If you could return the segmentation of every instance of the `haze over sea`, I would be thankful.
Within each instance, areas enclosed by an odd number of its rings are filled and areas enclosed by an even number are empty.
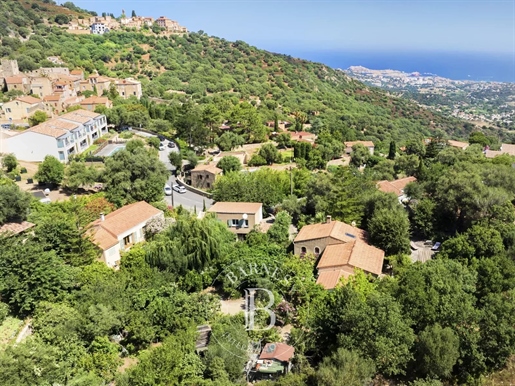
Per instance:
[[[515,55],[507,54],[448,52],[371,52],[359,51],[345,52],[317,51],[297,51],[288,53],[292,56],[323,63],[334,68],[346,69],[351,66],[362,66],[370,69],[379,70],[389,69],[403,71],[408,73],[415,72],[435,74],[442,77],[457,80],[491,81],[502,82],[515,82]],[[283,52],[287,50],[277,52]]]

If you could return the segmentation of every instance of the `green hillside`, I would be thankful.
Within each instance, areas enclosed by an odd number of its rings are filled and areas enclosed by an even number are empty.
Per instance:
[[[148,29],[140,31],[115,31],[103,36],[73,35],[54,21],[59,13],[81,18],[85,15],[66,8],[39,1],[8,1],[0,4],[1,38],[0,56],[18,59],[20,70],[25,71],[52,64],[45,58],[59,55],[69,68],[81,67],[90,73],[96,70],[102,75],[139,78],[144,84],[144,92],[147,96],[182,102],[192,100],[201,105],[213,103],[221,113],[220,121],[230,118],[232,107],[245,100],[256,106],[262,123],[275,118],[293,120],[294,116],[306,123],[313,123],[315,131],[326,127],[337,140],[369,139],[378,142],[394,139],[400,143],[416,136],[429,135],[440,129],[453,137],[464,137],[473,128],[464,126],[463,122],[438,115],[406,100],[392,97],[380,90],[368,87],[325,65],[260,50],[241,41],[231,42],[199,32],[185,35],[159,36]],[[69,8],[74,8],[72,3],[65,3]]]

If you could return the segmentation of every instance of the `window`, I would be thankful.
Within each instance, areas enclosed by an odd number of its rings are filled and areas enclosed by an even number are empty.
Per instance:
[[[207,188],[210,188],[210,183],[207,183]]]
[[[129,236],[124,237],[123,241],[125,246],[130,246],[132,243],[132,235],[127,235]]]
[[[248,228],[249,225],[248,220],[243,220],[243,227]]]
[[[231,222],[231,226],[236,227],[239,225],[239,220],[237,219],[232,219]]]
[[[133,92],[133,95],[136,95],[136,92]]]
[[[303,256],[307,253],[307,251],[306,247],[301,247],[301,251],[300,255]]]
[[[61,160],[65,160],[65,157],[64,152],[60,151],[58,152],[59,156],[60,161]]]
[[[9,113],[11,113],[11,108],[6,108],[6,112]]]
[[[317,256],[319,256],[320,252],[320,248],[319,247],[315,247],[314,250],[314,254]]]

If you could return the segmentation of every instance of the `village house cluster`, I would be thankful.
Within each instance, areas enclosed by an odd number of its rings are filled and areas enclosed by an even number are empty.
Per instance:
[[[97,16],[81,19],[73,19],[68,25],[68,32],[80,34],[103,34],[113,30],[119,30],[123,28],[133,28],[137,30],[144,28],[151,28],[154,24],[162,28],[164,33],[180,34],[188,32],[187,28],[181,25],[176,21],[170,19],[164,16],[154,19],[153,17],[137,16],[127,17],[123,11],[122,17],[118,19],[111,16]]]
[[[6,91],[19,91],[26,95],[17,97],[1,106],[0,124],[6,128],[12,125],[28,126],[28,119],[37,111],[43,111],[50,117],[55,117],[64,112],[71,106],[81,106],[84,110],[94,111],[97,106],[102,105],[109,108],[113,105],[104,94],[112,89],[117,92],[120,97],[126,99],[132,97],[140,99],[142,95],[141,83],[133,78],[121,79],[115,79],[93,74],[86,78],[82,70],[70,70],[65,67],[41,68],[31,72],[23,73],[19,71],[17,60],[2,60],[0,70],[0,83]],[[93,94],[87,97],[83,94]]]

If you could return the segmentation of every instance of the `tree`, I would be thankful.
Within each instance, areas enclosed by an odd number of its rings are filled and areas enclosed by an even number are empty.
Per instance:
[[[186,157],[189,164],[190,168],[195,168],[197,165],[199,160],[197,155],[196,155],[194,151],[188,151]]]
[[[375,366],[372,360],[362,358],[357,352],[347,350],[343,348],[339,348],[336,352],[329,357],[325,357],[320,365],[316,375],[317,385],[322,386],[338,386],[342,385],[355,386],[361,386],[370,383],[375,373]]]
[[[269,143],[263,145],[260,149],[258,154],[265,159],[268,165],[270,165],[280,160],[280,154],[277,149],[273,144]]]
[[[240,160],[237,157],[233,156],[225,156],[218,162],[217,167],[221,169],[223,169],[222,170],[224,174],[230,172],[236,171],[240,171],[242,167]]]
[[[147,144],[153,148],[158,149],[159,149],[160,145],[160,141],[159,138],[155,137],[148,137],[147,140]]]
[[[26,219],[29,207],[32,199],[30,194],[22,191],[18,186],[13,184],[14,185],[0,185],[0,225],[9,222],[22,221]]]
[[[42,163],[38,167],[38,169],[34,177],[40,184],[49,184],[54,186],[58,185],[62,182],[64,175],[64,165],[56,158],[52,156],[46,155]]]
[[[409,221],[406,212],[400,206],[392,210],[386,208],[375,210],[372,216],[368,223],[368,227],[371,243],[384,250],[387,256],[402,253],[409,253],[410,249],[409,244]]]
[[[370,157],[370,153],[368,149],[363,144],[359,143],[355,144],[352,148],[351,158],[351,162],[354,166],[359,167],[360,167],[367,164],[368,160]]]
[[[169,153],[168,157],[170,162],[176,169],[180,171],[182,167],[182,157],[180,153],[181,152],[175,152],[173,151]]]
[[[417,363],[419,366],[422,378],[426,376],[433,378],[439,378],[444,379],[450,376],[453,368],[459,357],[459,339],[452,329],[448,327],[443,328],[438,324],[428,326],[420,333],[417,348]]]
[[[397,151],[397,149],[395,141],[391,140],[390,142],[389,149],[388,159],[393,160],[395,160],[396,155]]]
[[[290,134],[286,133],[281,133],[277,135],[274,140],[275,140],[280,148],[284,148],[284,149],[291,146],[291,138]]]
[[[2,166],[6,169],[7,173],[8,173],[14,170],[18,166],[18,162],[16,156],[13,154],[8,154],[3,157],[2,162]]]
[[[480,144],[483,148],[491,144],[490,139],[483,133],[479,131],[474,131],[476,132],[472,132],[469,136],[469,141],[467,141],[471,144]]]
[[[48,120],[48,116],[44,111],[38,110],[33,115],[28,118],[30,126],[35,126],[40,124]]]
[[[68,24],[69,22],[70,21],[68,16],[64,14],[57,14],[54,19],[55,22],[60,25]]]
[[[103,175],[103,179],[105,183],[106,197],[118,206],[122,206],[129,203],[143,200],[149,202],[156,202],[162,199],[163,195],[163,188],[168,178],[168,172],[164,164],[157,159],[157,157],[142,147],[136,147],[131,152],[127,150],[122,150],[107,159],[105,163],[105,169]]]
[[[282,211],[277,214],[274,222],[267,232],[267,234],[269,237],[270,241],[274,242],[280,245],[287,246],[290,242],[290,227],[292,219],[288,212]]]
[[[224,133],[218,138],[216,142],[219,148],[223,151],[229,151],[244,144],[245,140],[243,136],[238,135],[232,132],[228,132]]]
[[[81,188],[92,185],[97,181],[98,175],[97,170],[92,166],[86,166],[85,162],[77,161],[72,161],[65,171],[63,185],[73,191],[76,192]]]
[[[0,262],[0,293],[3,300],[10,304],[12,309],[17,313],[24,315],[31,312],[40,301],[51,301],[61,296],[74,285],[73,275],[74,269],[68,266],[52,251],[45,251],[42,246],[34,238],[23,236],[23,240],[18,237],[4,237],[0,242],[0,254],[2,258]]]

